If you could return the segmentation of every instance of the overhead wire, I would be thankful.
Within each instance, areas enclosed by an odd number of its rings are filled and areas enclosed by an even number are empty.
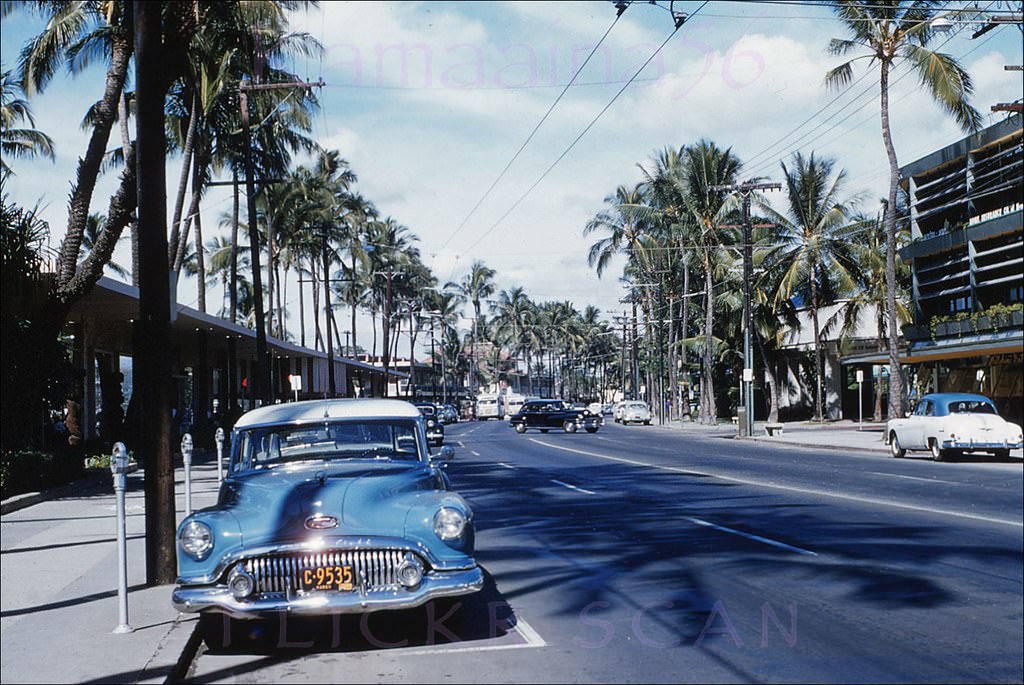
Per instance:
[[[650,56],[646,59],[636,71],[631,79],[624,84],[609,101],[527,190],[484,232],[468,247],[463,251],[468,253],[503,222],[532,192],[568,154],[610,108],[654,58],[659,54],[685,23],[680,22]],[[687,21],[691,21],[710,1],[706,0],[698,8],[687,17]]]
[[[438,249],[438,253],[445,248],[462,229],[506,174],[525,149],[568,91],[579,75],[583,71],[594,55],[617,24],[623,13],[619,12],[616,16],[580,66],[571,77],[526,138],[482,195],[455,229]]]

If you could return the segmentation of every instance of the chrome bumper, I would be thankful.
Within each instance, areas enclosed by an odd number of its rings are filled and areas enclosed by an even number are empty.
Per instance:
[[[1024,442],[994,441],[974,441],[942,440],[942,449],[984,450],[1007,449],[1019,449],[1024,446]]]
[[[436,598],[474,593],[483,588],[483,575],[479,566],[471,569],[452,571],[435,571],[424,576],[420,585],[416,589],[392,588],[378,590],[343,592],[321,592],[278,594],[241,600],[236,599],[225,585],[177,586],[172,595],[172,604],[178,611],[190,613],[206,611],[228,612],[235,618],[258,618],[264,615],[282,612],[303,615],[346,613],[363,613],[378,610],[393,610],[414,608]]]

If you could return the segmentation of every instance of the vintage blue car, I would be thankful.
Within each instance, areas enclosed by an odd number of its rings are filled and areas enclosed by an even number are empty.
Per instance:
[[[258,618],[282,611],[294,614],[355,613],[415,607],[439,597],[452,597],[476,592],[483,587],[483,572],[474,560],[474,516],[466,501],[451,490],[443,467],[454,451],[446,446],[434,457],[428,451],[424,419],[415,406],[405,401],[376,399],[310,401],[268,406],[244,414],[234,426],[228,475],[223,482],[216,505],[192,513],[178,527],[178,580],[171,601],[181,612],[226,613],[235,618]]]

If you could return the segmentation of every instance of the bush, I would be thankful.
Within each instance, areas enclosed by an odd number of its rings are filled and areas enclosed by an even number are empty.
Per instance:
[[[57,455],[46,452],[26,450],[3,452],[0,456],[0,496],[4,499],[14,495],[36,491],[70,482],[81,476],[84,470],[81,459],[74,458],[69,455]]]

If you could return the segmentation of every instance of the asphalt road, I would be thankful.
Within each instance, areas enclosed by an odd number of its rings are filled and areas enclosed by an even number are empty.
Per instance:
[[[444,606],[359,618],[247,623],[229,648],[199,654],[191,675],[198,682],[864,682],[1022,682],[1024,674],[1024,491],[1021,464],[979,460],[949,464],[860,453],[780,447],[651,427],[607,425],[596,434],[515,433],[505,423],[492,422],[449,425],[446,443],[456,445],[456,460],[448,468],[454,486],[475,507],[478,559],[488,574],[488,586],[449,617]]]

